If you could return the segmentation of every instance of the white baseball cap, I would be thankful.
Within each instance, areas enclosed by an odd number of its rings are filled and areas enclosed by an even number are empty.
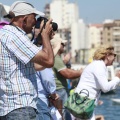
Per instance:
[[[65,40],[57,36],[53,36],[55,37],[50,41],[51,43],[51,45],[55,45],[57,43],[61,43],[59,44],[63,43],[65,46],[67,42],[67,40]]]
[[[44,16],[45,14],[37,10],[36,9],[33,5],[25,1],[17,1],[13,3],[10,8],[9,14],[12,13],[14,14],[14,17],[24,15],[35,13],[37,15]]]
[[[65,40],[55,35],[53,39],[51,40],[50,41],[53,48],[54,55],[56,55],[58,52],[60,48],[62,42],[65,46],[67,42],[67,40]]]

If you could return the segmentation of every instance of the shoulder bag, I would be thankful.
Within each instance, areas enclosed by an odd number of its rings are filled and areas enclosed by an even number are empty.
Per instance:
[[[95,100],[97,99],[90,99],[89,96],[89,91],[85,89],[84,89],[80,91],[80,93],[75,93],[75,92],[71,94],[67,100],[64,105],[65,108],[69,110],[71,114],[72,114],[76,117],[82,119],[87,119],[91,118],[94,110],[95,104]],[[86,94],[86,96],[82,96],[81,93],[84,93]],[[87,93],[85,92],[83,91],[87,91]]]

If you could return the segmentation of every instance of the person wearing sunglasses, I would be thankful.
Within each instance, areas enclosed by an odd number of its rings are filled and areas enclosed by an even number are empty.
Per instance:
[[[115,54],[114,47],[111,45],[105,45],[98,47],[93,56],[93,61],[89,64],[86,67],[81,75],[79,82],[75,90],[75,92],[80,93],[80,91],[85,90],[89,91],[89,98],[97,100],[95,102],[96,106],[97,105],[99,101],[99,98],[101,94],[101,91],[105,93],[111,90],[116,89],[120,82],[120,71],[118,71],[113,79],[114,80],[108,81],[107,68],[107,66],[111,66],[113,63],[116,57],[116,52]],[[88,120],[95,120],[95,115],[93,111],[93,114],[91,118]],[[86,96],[87,93],[81,93],[81,95]]]

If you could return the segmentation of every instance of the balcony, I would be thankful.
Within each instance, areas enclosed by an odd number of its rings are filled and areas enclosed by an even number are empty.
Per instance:
[[[113,27],[113,30],[120,30],[120,27]]]
[[[120,36],[120,32],[113,32],[113,36]]]

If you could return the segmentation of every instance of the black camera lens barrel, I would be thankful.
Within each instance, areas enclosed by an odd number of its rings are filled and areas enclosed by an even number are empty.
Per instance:
[[[58,24],[54,22],[52,22],[52,25],[53,31],[57,31],[58,27]]]
[[[38,28],[39,29],[41,23],[44,19],[44,25],[45,27],[47,20],[48,22],[48,19],[44,17],[39,17],[36,22],[35,28]],[[57,31],[58,27],[58,24],[54,22],[51,22],[53,30],[53,31]]]

